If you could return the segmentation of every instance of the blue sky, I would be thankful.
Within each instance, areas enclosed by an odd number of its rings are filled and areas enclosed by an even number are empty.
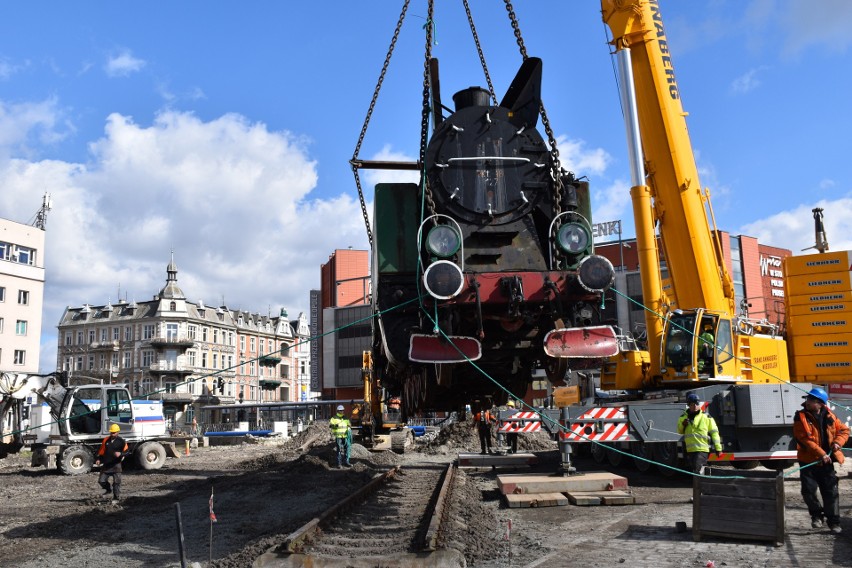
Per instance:
[[[54,203],[47,222],[46,285],[41,368],[50,371],[55,365],[55,327],[65,307],[125,298],[146,301],[162,287],[171,249],[179,268],[179,283],[190,299],[263,313],[285,307],[294,316],[307,307],[309,289],[319,286],[319,267],[335,248],[368,246],[349,164],[403,2],[232,2],[187,0],[180,2],[29,2],[6,5],[0,28],[0,217],[29,223],[47,191]],[[703,186],[710,187],[719,228],[797,251],[813,244],[811,207],[825,206],[828,237],[833,250],[852,248],[852,181],[847,134],[852,131],[850,34],[852,4],[843,0],[713,0],[698,2],[660,2]],[[625,237],[633,235],[624,131],[611,59],[597,1],[518,0],[514,3],[528,53],[544,60],[543,97],[565,167],[591,180],[595,221],[624,219]],[[426,2],[412,1],[359,157],[413,159],[418,151]],[[461,1],[437,1],[434,55],[440,59],[443,98],[484,80]],[[470,4],[493,83],[500,98],[520,65],[519,51],[502,1],[471,0]],[[368,202],[376,175],[365,175]]]

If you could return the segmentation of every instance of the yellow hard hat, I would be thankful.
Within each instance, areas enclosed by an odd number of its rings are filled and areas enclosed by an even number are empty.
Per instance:
[[[507,406],[511,407],[515,407],[515,403],[513,399],[512,401],[511,399],[507,402]]]
[[[109,432],[112,433],[116,433],[120,431],[120,426],[117,424],[112,424],[109,429]]]

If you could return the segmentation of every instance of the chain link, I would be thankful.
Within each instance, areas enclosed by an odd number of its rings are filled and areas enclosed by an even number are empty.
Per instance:
[[[542,101],[540,108],[542,123],[548,138],[552,163],[552,169],[551,173],[554,183],[553,208],[555,217],[561,214],[561,208],[563,197],[563,188],[559,155],[555,137]],[[522,58],[526,60],[528,56],[515,12],[511,0],[504,0],[505,4]],[[556,236],[561,225],[561,221],[554,223],[551,241],[554,253],[554,258],[560,258],[561,252],[556,245]]]
[[[369,243],[372,248],[373,238],[370,223],[357,165],[358,157],[373,112],[397,41],[409,4],[410,0],[405,0],[387,53],[361,131],[350,163],[352,167],[364,220]]]
[[[426,37],[423,83],[423,95],[420,144],[420,163],[425,166],[425,158],[428,142],[428,130],[431,112],[430,89],[430,69],[433,35],[433,22],[434,0],[428,0],[428,7],[427,20],[425,25]],[[436,212],[434,200],[425,170],[421,170],[421,184],[423,188],[425,203],[430,216],[434,216]]]
[[[468,0],[463,0],[464,6],[469,24],[477,50],[483,71],[487,82],[488,88],[495,106],[499,105],[489,73],[484,55],[469,6]]]

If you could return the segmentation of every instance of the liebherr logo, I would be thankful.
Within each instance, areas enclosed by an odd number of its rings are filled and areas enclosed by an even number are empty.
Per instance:
[[[816,366],[818,368],[844,368],[852,366],[852,363],[848,362],[826,362],[822,363],[817,363]]]
[[[816,306],[811,306],[810,311],[813,312],[836,311],[840,310],[844,310],[846,306],[843,304],[836,305]]]
[[[661,55],[662,68],[665,74],[670,96],[673,100],[679,99],[679,92],[667,44],[667,41],[657,0],[650,0],[650,8],[655,28]]]
[[[844,326],[848,323],[844,320],[839,320],[837,321],[815,322],[814,321],[811,325],[814,327],[843,326]]]
[[[819,286],[834,285],[841,284],[841,280],[837,279],[838,280],[828,280],[816,281],[808,282],[808,287]]]

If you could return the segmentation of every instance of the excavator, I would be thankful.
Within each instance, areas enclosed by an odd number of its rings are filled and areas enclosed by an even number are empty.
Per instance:
[[[414,442],[414,431],[406,426],[401,409],[401,402],[398,397],[390,396],[382,386],[380,380],[373,371],[372,353],[365,350],[362,354],[362,376],[364,392],[364,402],[353,407],[350,423],[357,434],[358,440],[366,447],[374,451],[391,450],[395,453],[403,454]]]
[[[27,441],[32,450],[32,466],[56,466],[63,474],[76,475],[91,471],[97,451],[103,438],[109,435],[110,427],[118,424],[121,437],[127,441],[131,454],[141,468],[146,470],[159,469],[165,462],[168,442],[161,439],[166,433],[161,401],[132,400],[126,385],[96,384],[69,386],[67,373],[33,374],[0,372],[0,458],[19,451]],[[31,407],[29,415],[29,425],[25,430],[20,427],[25,400],[34,396],[39,400],[37,407],[45,404],[49,410],[49,418],[43,421]],[[11,424],[11,432],[3,433],[7,424]]]
[[[638,468],[646,471],[655,460],[663,473],[671,476],[680,459],[676,424],[688,393],[696,393],[719,425],[725,449],[719,460],[747,469],[760,464],[773,468],[785,468],[796,456],[791,423],[804,395],[812,386],[822,386],[849,381],[852,302],[852,252],[827,253],[827,241],[818,237],[817,254],[785,258],[786,341],[779,326],[738,313],[734,288],[719,239],[708,191],[701,188],[669,45],[657,0],[601,0],[602,16],[611,33],[625,118],[632,185],[631,194],[646,319],[647,347],[639,350],[629,336],[622,336],[620,353],[607,359],[601,373],[601,390],[622,394],[603,404],[571,405],[561,408],[559,436],[563,450],[563,467],[570,469],[571,445],[588,446],[596,460],[617,464],[631,454]],[[852,418],[847,408],[835,407],[834,412],[849,425]],[[666,263],[667,278],[661,272],[661,259]]]

